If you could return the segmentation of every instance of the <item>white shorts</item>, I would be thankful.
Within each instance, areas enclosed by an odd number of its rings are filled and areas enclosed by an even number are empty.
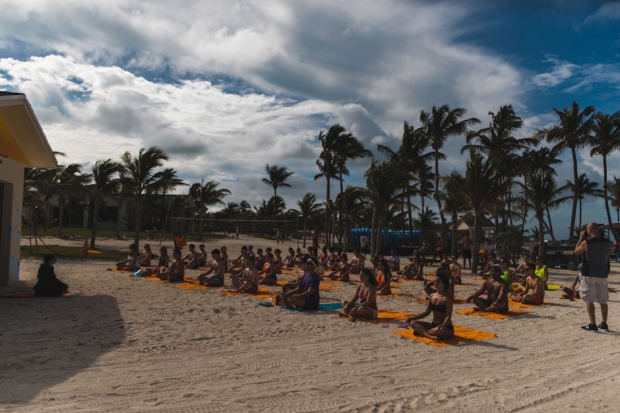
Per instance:
[[[582,276],[579,291],[581,300],[587,303],[592,303],[596,302],[600,304],[607,304],[609,298],[608,285],[608,279],[606,278]]]

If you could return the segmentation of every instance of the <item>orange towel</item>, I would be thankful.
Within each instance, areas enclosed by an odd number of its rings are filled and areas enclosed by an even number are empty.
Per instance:
[[[447,340],[436,342],[427,338],[415,336],[412,330],[407,329],[407,330],[396,331],[392,334],[418,341],[428,345],[440,347],[465,343],[476,341],[482,341],[497,338],[496,334],[489,333],[482,331],[460,326],[454,325],[454,329],[455,337]]]
[[[476,309],[469,309],[465,310],[461,310],[456,313],[460,314],[465,315],[479,316],[491,319],[505,319],[512,316],[517,316],[525,314],[529,314],[533,311],[517,310],[509,310],[507,313],[501,314],[500,313],[488,312]]]
[[[485,278],[481,277],[476,277],[472,279],[478,281],[482,281],[486,280]]]
[[[608,291],[611,292],[616,292],[616,288],[614,287],[608,287]]]
[[[511,299],[509,299],[509,305],[511,306],[523,308],[532,308],[538,306],[538,305],[523,303],[514,301]],[[551,303],[547,302],[543,302],[542,306],[543,305],[551,305]]]
[[[319,290],[325,291],[332,290],[336,290],[341,289],[337,286],[333,285],[326,285],[320,284],[319,286]]]
[[[123,270],[113,269],[112,272],[120,273],[125,272],[135,272],[134,270],[122,269]]]
[[[207,288],[206,286],[198,284],[188,284],[182,283],[184,284],[180,284],[174,283],[174,287],[185,290],[190,291],[194,291],[203,290]]]
[[[376,323],[389,321],[400,320],[404,320],[408,318],[413,317],[412,313],[388,310],[379,310],[377,319],[365,319],[359,318],[355,320]],[[342,318],[349,318],[346,316],[344,316],[338,313],[337,315]]]
[[[461,286],[461,285],[465,286],[470,285],[475,285],[472,283],[466,282],[462,282],[459,284],[455,284],[455,286]]]

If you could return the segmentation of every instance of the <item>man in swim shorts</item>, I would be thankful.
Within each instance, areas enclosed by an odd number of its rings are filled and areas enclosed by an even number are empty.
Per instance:
[[[607,277],[610,271],[610,241],[606,238],[600,235],[598,224],[591,222],[587,227],[586,231],[582,231],[576,247],[574,251],[575,255],[584,254],[581,282],[579,289],[581,299],[586,303],[586,308],[589,319],[589,324],[581,327],[585,330],[590,331],[597,331],[600,329],[608,331],[607,319],[608,311],[608,306],[607,302],[609,297]],[[594,302],[599,303],[601,309],[602,321],[597,327],[595,319],[595,309]],[[589,238],[585,237],[589,234]]]
[[[473,301],[474,305],[481,310],[493,312],[504,313],[508,312],[508,300],[509,284],[501,278],[502,272],[502,267],[498,264],[494,264],[491,269],[491,276],[484,281],[479,289],[467,298],[468,303]],[[487,298],[479,298],[486,292],[487,294]]]
[[[208,270],[204,274],[199,275],[198,279],[201,285],[210,286],[223,286],[224,284],[225,265],[221,259],[220,252],[218,249],[214,249],[211,253],[213,260]]]
[[[514,301],[529,304],[539,305],[543,304],[545,292],[545,282],[535,274],[536,265],[533,263],[528,263],[525,278],[525,290],[520,293],[509,293],[509,298]],[[528,292],[532,290],[531,294]]]
[[[246,266],[239,276],[231,275],[232,286],[236,288],[238,292],[254,293],[258,290],[259,280],[259,275],[258,271],[255,267],[254,262],[254,258],[248,257],[246,260]]]

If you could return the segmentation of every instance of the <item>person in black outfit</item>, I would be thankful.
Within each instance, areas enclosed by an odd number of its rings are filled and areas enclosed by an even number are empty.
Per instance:
[[[60,296],[64,293],[68,292],[68,286],[56,278],[54,269],[54,265],[57,261],[55,255],[51,254],[44,255],[44,263],[40,266],[37,277],[38,281],[33,288],[37,296],[50,297]]]

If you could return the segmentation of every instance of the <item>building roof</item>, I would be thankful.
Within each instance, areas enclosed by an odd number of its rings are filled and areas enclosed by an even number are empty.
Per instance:
[[[471,213],[467,213],[461,217],[457,223],[457,230],[462,231],[473,230],[474,226],[474,215]],[[483,231],[495,229],[495,226],[492,221],[487,218],[483,215],[481,225]]]
[[[53,168],[57,166],[57,161],[32,108],[24,94],[9,92],[0,92],[0,156],[12,159],[28,167],[47,168]]]

